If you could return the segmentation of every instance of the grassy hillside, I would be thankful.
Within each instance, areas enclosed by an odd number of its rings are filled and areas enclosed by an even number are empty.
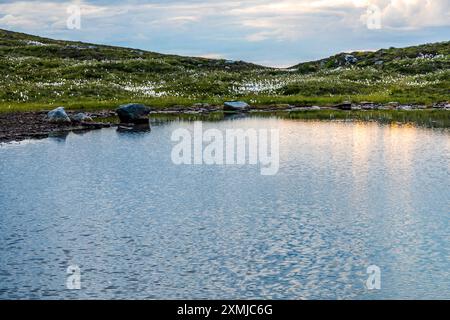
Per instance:
[[[166,55],[141,50],[75,42],[53,40],[4,30],[0,30],[0,69],[2,73],[0,80],[0,110],[31,109],[40,109],[59,104],[76,108],[114,107],[123,102],[142,102],[156,106],[187,105],[197,102],[219,103],[228,99],[244,99],[253,104],[272,104],[281,103],[304,104],[329,104],[346,100],[384,102],[395,101],[411,103],[430,103],[450,100],[450,42],[432,44],[401,49],[390,49],[373,52],[359,52],[338,55],[318,61],[300,64],[289,69],[275,69],[244,62]]]
[[[292,67],[291,69],[296,69],[301,73],[309,73],[333,69],[340,67],[348,67],[350,66],[362,68],[371,67],[384,72],[393,72],[405,74],[417,74],[431,72],[441,69],[450,69],[450,42],[444,42],[440,43],[428,44],[404,48],[397,48],[383,49],[372,52],[363,52],[341,53],[328,58],[312,62],[302,63]]]

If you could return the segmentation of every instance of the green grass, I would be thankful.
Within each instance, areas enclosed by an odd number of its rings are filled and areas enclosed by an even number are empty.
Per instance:
[[[189,106],[196,102],[196,100],[185,98],[168,97],[166,98],[150,98],[146,99],[122,100],[114,100],[110,101],[98,100],[66,100],[62,99],[58,101],[54,101],[46,103],[42,103],[36,102],[28,103],[6,102],[0,103],[0,112],[18,112],[41,111],[49,110],[58,106],[64,106],[66,110],[80,110],[93,111],[100,110],[115,109],[120,105],[132,102],[133,103],[141,103],[152,106],[152,108],[159,109],[163,109],[168,107],[180,105]]]
[[[34,102],[0,102],[0,112],[15,112],[38,111],[49,110],[58,106],[63,106],[68,110],[82,110],[91,111],[117,108],[119,105],[129,103],[141,103],[150,106],[155,109],[163,109],[175,106],[183,106],[188,107],[199,102],[214,105],[222,105],[223,102],[235,99],[240,99],[248,102],[252,105],[258,107],[265,107],[269,106],[274,107],[279,106],[283,107],[287,104],[291,105],[308,106],[318,105],[319,106],[330,106],[345,101],[350,101],[355,103],[369,101],[375,103],[380,103],[385,104],[394,101],[406,104],[410,103],[421,104],[430,106],[437,101],[447,101],[442,98],[438,100],[428,96],[420,96],[413,99],[409,96],[373,94],[348,96],[347,95],[325,96],[312,97],[299,95],[285,96],[277,95],[279,96],[250,95],[237,97],[235,96],[214,97],[210,98],[206,97],[199,98],[177,97],[139,98],[133,97],[114,100],[76,99],[61,99],[52,101]]]
[[[347,64],[344,53],[326,59],[297,65],[292,70],[268,68],[240,61],[229,61],[161,54],[133,49],[47,39],[24,34],[0,30],[0,69],[2,73],[0,80],[0,112],[42,110],[47,110],[57,106],[63,106],[69,109],[81,109],[90,110],[115,108],[121,104],[133,102],[146,104],[155,108],[163,108],[173,106],[190,106],[195,103],[202,102],[219,105],[228,100],[240,99],[256,106],[284,104],[301,105],[332,105],[343,101],[385,103],[396,101],[401,103],[431,105],[435,102],[450,102],[450,42],[431,44],[400,49],[391,48],[372,52],[355,52],[356,62]]]

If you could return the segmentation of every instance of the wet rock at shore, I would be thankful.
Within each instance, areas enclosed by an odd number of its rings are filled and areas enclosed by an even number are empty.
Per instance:
[[[434,110],[435,109],[450,110],[450,104],[448,103],[437,103],[432,106]]]
[[[92,122],[93,120],[92,118],[85,113],[77,113],[71,117],[71,120],[75,122]]]
[[[116,112],[119,117],[121,123],[128,123],[139,124],[148,123],[149,119],[148,116],[151,110],[151,109],[144,105],[140,104],[126,104],[128,105],[123,105],[118,108]]]
[[[400,103],[398,102],[390,102],[388,103],[382,107],[389,109],[394,109],[398,107],[399,105],[400,107]]]
[[[90,129],[99,129],[112,127],[110,123],[94,122],[82,122],[81,125],[83,128]]]
[[[378,109],[378,105],[376,105],[372,102],[364,101],[359,104],[362,110],[373,110]]]
[[[402,110],[406,111],[413,110],[413,107],[409,105],[400,105],[396,107],[396,110]]]
[[[210,108],[210,104],[206,103],[196,103],[191,107],[198,109],[206,109]]]
[[[343,103],[339,104],[338,104],[332,107],[342,110],[352,110],[352,103],[348,101],[344,101]]]
[[[250,107],[246,102],[240,101],[230,101],[224,103],[224,107],[223,109],[224,111],[233,112],[247,112]]]
[[[51,123],[60,123],[62,124],[67,123],[71,123],[71,120],[65,111],[66,110],[62,107],[59,107],[47,113],[46,120]]]

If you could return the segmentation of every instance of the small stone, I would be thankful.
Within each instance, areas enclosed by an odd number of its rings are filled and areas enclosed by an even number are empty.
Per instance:
[[[71,123],[71,121],[69,117],[65,111],[64,107],[59,107],[47,113],[46,120],[52,123]]]

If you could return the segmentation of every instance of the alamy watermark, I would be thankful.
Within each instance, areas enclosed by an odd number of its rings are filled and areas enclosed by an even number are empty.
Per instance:
[[[365,25],[367,29],[372,30],[377,30],[382,28],[382,11],[379,5],[375,4],[370,0],[353,0],[353,4],[356,8],[360,8],[366,11],[361,15],[361,20]]]
[[[66,21],[66,25],[68,29],[73,30],[80,30],[81,28],[81,6],[79,5],[74,4],[67,7],[67,14],[69,15]]]
[[[367,28],[371,30],[376,30],[381,29],[382,25],[381,24],[381,10],[379,6],[375,5],[369,5],[367,9],[366,15],[367,19],[366,24]]]
[[[224,132],[217,129],[210,129],[203,131],[202,122],[195,121],[193,133],[186,129],[182,128],[177,129],[172,133],[171,140],[178,143],[173,148],[171,154],[172,163],[179,165],[260,165],[260,171],[262,175],[274,175],[278,173],[279,167],[279,129],[228,129]]]
[[[70,290],[80,290],[81,288],[81,270],[79,266],[77,265],[71,265],[67,268],[67,272],[68,276],[66,280],[66,288]]]
[[[369,276],[366,281],[366,286],[368,290],[380,290],[381,288],[381,269],[376,265],[372,265],[368,267],[367,268],[366,272]]]

